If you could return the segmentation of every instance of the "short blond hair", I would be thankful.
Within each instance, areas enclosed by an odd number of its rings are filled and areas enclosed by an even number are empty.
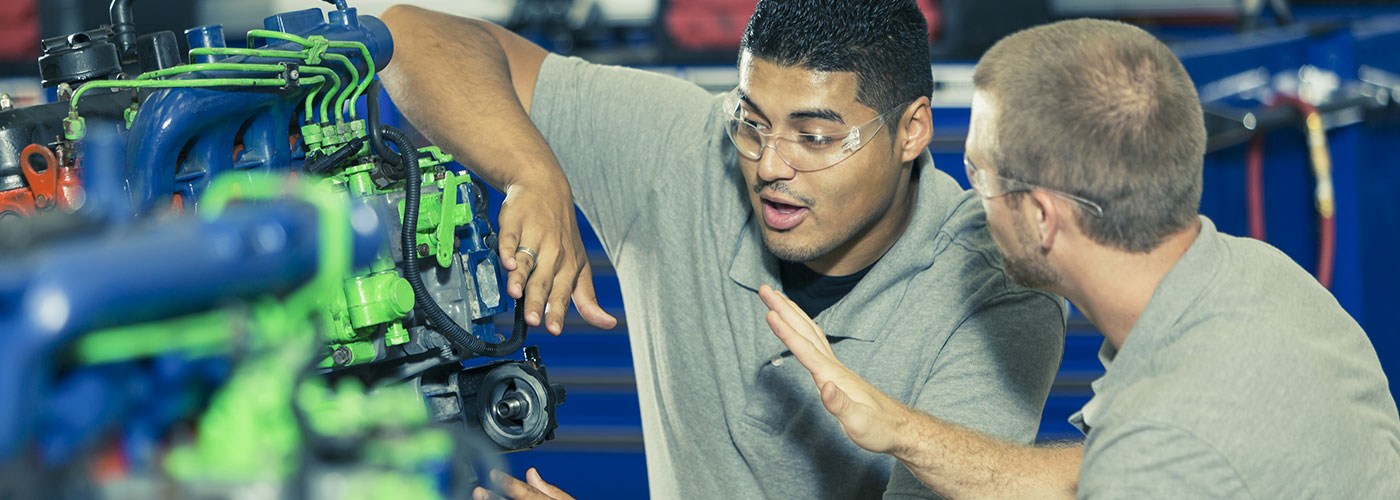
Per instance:
[[[1065,191],[1097,202],[1105,209],[1101,218],[1081,211],[1077,219],[1087,235],[1099,242],[1134,252],[1149,252],[1168,236],[1194,224],[1199,210],[1206,139],[1203,116],[1195,87],[1180,61],[1163,43],[1139,28],[1116,21],[1076,19],[1031,28],[1003,38],[984,55],[974,71],[974,88],[988,96],[996,109],[992,157],[1002,176]]]

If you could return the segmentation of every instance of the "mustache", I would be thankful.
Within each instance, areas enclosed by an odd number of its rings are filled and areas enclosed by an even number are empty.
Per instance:
[[[769,182],[760,180],[760,181],[752,185],[752,189],[755,194],[760,194],[766,189],[786,195],[800,202],[804,205],[808,206],[812,206],[812,200],[809,198],[796,192],[789,188],[787,184],[781,181],[773,181]]]

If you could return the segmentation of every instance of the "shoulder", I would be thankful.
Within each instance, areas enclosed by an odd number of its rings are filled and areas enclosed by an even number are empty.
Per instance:
[[[1054,356],[1056,362],[1063,346],[1067,305],[1062,298],[1044,291],[1023,287],[1013,282],[1005,273],[1002,255],[987,229],[985,213],[980,198],[970,191],[963,190],[948,175],[930,168],[922,174],[921,182],[934,184],[921,186],[921,203],[934,203],[933,207],[922,207],[924,219],[911,224],[922,224],[909,232],[921,241],[913,249],[932,256],[927,268],[920,269],[911,283],[911,297],[923,304],[945,304],[944,308],[933,308],[921,316],[930,324],[943,325],[948,320],[949,341],[974,349],[987,350],[989,345],[1016,346],[1027,351],[1024,355],[1048,359]]]
[[[550,53],[542,63],[536,85],[537,92],[542,88],[557,91],[573,90],[577,92],[596,92],[595,98],[611,95],[630,96],[636,98],[647,97],[634,92],[648,88],[654,88],[691,103],[702,103],[705,107],[718,106],[718,102],[711,93],[696,84],[680,78],[660,72],[622,66],[593,63],[578,57],[560,55]]]
[[[942,268],[954,267],[979,281],[990,280],[1009,286],[1009,280],[994,278],[1004,277],[1002,256],[988,230],[983,205],[973,191],[963,189],[947,174],[934,168],[930,162],[919,177],[919,208],[907,234],[924,241],[918,248],[923,251],[932,251],[934,266]]]
[[[946,205],[948,215],[937,230],[937,241],[946,242],[936,254],[934,268],[944,275],[953,274],[958,276],[969,315],[985,313],[1003,314],[1013,309],[1025,311],[1025,314],[1053,316],[1059,322],[1062,330],[1067,307],[1063,299],[1050,293],[1021,286],[1013,282],[1005,273],[1003,256],[988,230],[984,209],[980,199],[971,190],[961,190],[948,178],[954,189],[947,191],[942,203]]]
[[[716,127],[712,118],[720,103],[717,97],[696,84],[671,75],[634,68],[593,63],[580,58],[549,54],[541,65],[530,113],[533,120],[556,118],[581,127],[631,129],[640,127],[642,132],[683,131],[692,135],[704,129]]]

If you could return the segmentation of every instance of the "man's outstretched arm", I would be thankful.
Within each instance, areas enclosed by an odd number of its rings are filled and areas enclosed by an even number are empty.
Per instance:
[[[844,432],[859,446],[873,452],[890,454],[900,461],[922,482],[935,492],[949,499],[970,498],[1074,498],[1083,446],[1029,447],[1008,443],[942,420],[904,405],[875,388],[837,360],[823,331],[799,308],[779,292],[764,285],[758,294],[770,309],[766,319],[775,333],[810,373],[819,389],[825,408],[837,418]]]
[[[591,272],[575,218],[572,193],[557,160],[528,115],[536,78],[546,54],[545,50],[491,23],[400,5],[386,10],[381,16],[395,38],[394,59],[380,75],[396,105],[422,133],[506,195],[498,223],[500,228],[499,251],[504,266],[510,271],[506,293],[515,298],[526,296],[526,319],[533,326],[545,325],[549,333],[560,334],[570,295],[581,316],[596,327],[611,328],[617,321],[599,306],[593,288]],[[515,252],[522,246],[533,250],[537,257]]]

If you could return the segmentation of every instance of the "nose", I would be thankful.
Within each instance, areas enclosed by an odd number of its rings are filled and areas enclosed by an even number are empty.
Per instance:
[[[796,171],[782,156],[775,143],[764,144],[760,152],[760,156],[757,161],[758,165],[757,174],[760,179],[767,182],[790,179],[795,175]]]

